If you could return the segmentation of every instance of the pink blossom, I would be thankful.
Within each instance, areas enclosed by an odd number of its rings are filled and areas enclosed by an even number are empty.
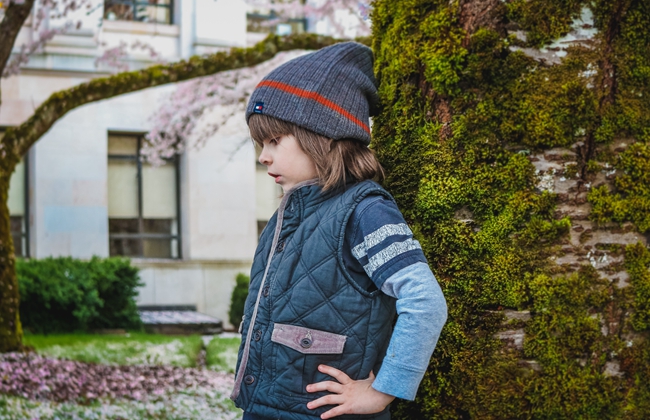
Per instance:
[[[35,354],[9,353],[0,355],[0,394],[8,394],[36,400],[73,401],[80,399],[95,399],[105,397],[120,397],[143,401],[148,395],[161,395],[167,391],[180,390],[200,386],[208,387],[218,392],[226,393],[232,387],[233,379],[231,374],[188,368],[165,366],[112,366],[41,357]]]
[[[175,91],[165,100],[161,101],[163,105],[150,118],[152,129],[146,136],[147,141],[142,151],[147,161],[155,165],[164,164],[164,158],[168,158],[189,148],[200,148],[224,124],[235,114],[242,115],[248,98],[263,76],[279,65],[297,56],[305,53],[305,51],[293,51],[279,54],[271,60],[254,67],[230,71],[195,79],[178,84]],[[201,120],[207,111],[220,107],[224,112],[215,120],[207,122]]]

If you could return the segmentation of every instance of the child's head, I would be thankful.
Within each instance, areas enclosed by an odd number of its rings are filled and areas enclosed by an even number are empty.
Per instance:
[[[251,136],[257,145],[264,148],[275,147],[276,153],[285,151],[285,159],[293,159],[296,164],[301,161],[300,152],[310,159],[313,164],[314,172],[310,172],[302,166],[294,168],[296,173],[304,176],[296,181],[302,181],[313,178],[312,173],[318,178],[320,185],[326,190],[337,188],[351,181],[361,181],[367,179],[378,179],[383,177],[383,171],[373,152],[364,144],[354,139],[333,140],[293,124],[275,118],[262,115],[253,115],[249,121]],[[260,162],[268,166],[273,175],[283,175],[269,164],[269,156],[263,151],[260,157]],[[298,151],[291,148],[290,141],[295,141],[299,147]],[[287,184],[280,182],[286,191],[296,183]],[[269,146],[269,140],[279,140],[279,144]]]
[[[313,162],[317,177],[325,190],[339,187],[348,182],[382,177],[384,173],[373,153],[367,146],[370,141],[369,117],[376,112],[378,99],[372,67],[372,51],[362,44],[348,42],[331,46],[310,54],[299,57],[277,68],[263,79],[252,94],[246,114],[252,137],[259,146],[267,146],[269,140],[290,136],[296,141],[300,148]]]

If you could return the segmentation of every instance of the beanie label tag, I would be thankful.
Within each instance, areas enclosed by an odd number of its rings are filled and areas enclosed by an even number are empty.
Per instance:
[[[264,102],[257,102],[254,107],[254,113],[261,114],[263,113]]]

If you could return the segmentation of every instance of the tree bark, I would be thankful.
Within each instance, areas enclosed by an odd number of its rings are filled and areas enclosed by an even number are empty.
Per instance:
[[[373,39],[382,110],[373,123],[373,146],[387,174],[385,183],[410,223],[445,294],[450,314],[415,402],[399,401],[392,409],[393,418],[506,419],[567,418],[601,419],[650,418],[650,340],[650,135],[650,54],[650,3],[642,0],[589,1],[536,0],[526,1],[461,0],[457,2],[410,0],[407,5],[389,0],[375,0],[373,11]]]
[[[22,3],[10,2],[7,8],[3,19],[0,23],[0,54],[0,75],[2,75],[13,49],[16,38],[25,21],[29,15],[34,4],[34,0],[26,0]]]
[[[0,177],[0,352],[22,349],[22,329],[19,314],[19,293],[15,267],[15,259],[13,243],[10,228],[10,218],[7,200],[11,172],[5,172]]]
[[[330,37],[325,37],[312,34],[304,34],[284,37],[271,36],[251,48],[234,48],[227,52],[223,52],[203,57],[196,56],[186,60],[170,64],[153,66],[142,70],[121,73],[108,77],[95,79],[70,89],[54,93],[36,109],[33,115],[25,122],[18,126],[7,129],[0,143],[0,235],[0,353],[21,349],[22,328],[19,319],[19,304],[18,287],[15,270],[15,258],[9,224],[9,214],[7,206],[7,193],[11,175],[20,159],[39,138],[48,131],[51,126],[68,112],[85,104],[148,88],[214,74],[219,72],[254,66],[270,59],[280,52],[298,49],[319,49],[339,41]]]

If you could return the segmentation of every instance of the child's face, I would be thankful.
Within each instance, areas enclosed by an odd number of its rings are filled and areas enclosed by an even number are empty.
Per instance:
[[[294,186],[300,182],[312,179],[317,178],[317,173],[315,165],[313,161],[301,148],[299,144],[293,135],[285,135],[280,137],[264,141],[262,151],[259,158],[259,162],[267,167],[268,174],[275,178],[275,182],[281,185],[285,193]]]

